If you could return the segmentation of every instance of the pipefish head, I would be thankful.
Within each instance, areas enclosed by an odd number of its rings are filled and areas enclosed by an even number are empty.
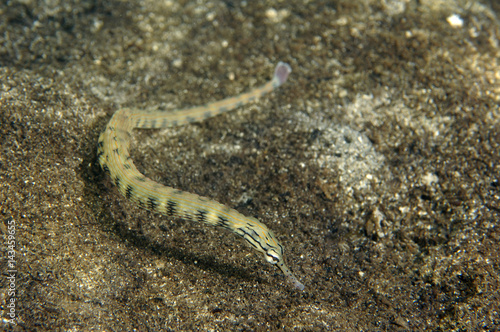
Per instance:
[[[271,248],[266,251],[265,256],[267,261],[272,264],[277,266],[283,273],[289,282],[291,282],[294,286],[300,290],[303,290],[305,287],[293,274],[290,270],[285,263],[282,252],[282,249],[280,245],[281,252],[275,251],[275,248]]]
[[[264,238],[266,242],[260,247],[263,249],[264,255],[267,261],[272,264],[277,266],[283,273],[290,283],[291,282],[297,289],[302,290],[306,287],[301,283],[300,283],[287,266],[283,257],[283,248],[275,236],[271,231],[269,231]]]

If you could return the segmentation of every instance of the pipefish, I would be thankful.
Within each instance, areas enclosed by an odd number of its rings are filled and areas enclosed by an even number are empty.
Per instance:
[[[112,181],[123,195],[143,208],[163,214],[169,217],[177,217],[197,221],[227,229],[244,238],[252,248],[262,253],[268,262],[278,267],[292,284],[301,291],[305,286],[294,276],[285,263],[283,256],[283,248],[273,232],[255,218],[245,216],[233,209],[213,200],[191,193],[186,192],[157,183],[140,173],[132,162],[129,151],[131,133],[134,128],[145,129],[168,128],[201,121],[244,105],[272,91],[285,83],[291,71],[291,67],[287,63],[279,62],[275,69],[273,78],[262,86],[245,93],[201,106],[168,112],[160,111],[148,111],[133,109],[120,109],[114,113],[98,141],[98,159],[102,169],[110,175]]]

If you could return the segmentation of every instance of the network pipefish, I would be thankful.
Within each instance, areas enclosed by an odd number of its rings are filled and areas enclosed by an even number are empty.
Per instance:
[[[99,139],[98,146],[98,160],[103,170],[109,173],[112,180],[122,194],[142,207],[172,217],[178,217],[222,227],[231,231],[242,237],[256,250],[263,253],[268,262],[278,266],[292,284],[300,290],[304,290],[304,285],[298,281],[288,268],[283,259],[283,248],[273,233],[265,225],[254,218],[245,216],[233,209],[210,199],[159,184],[141,174],[134,165],[129,153],[129,149],[131,133],[134,128],[148,129],[173,127],[204,120],[214,116],[237,108],[281,86],[287,79],[291,71],[290,65],[279,61],[275,69],[273,78],[263,86],[246,93],[202,106],[169,112],[155,111],[144,111],[132,109],[122,109],[115,112]]]

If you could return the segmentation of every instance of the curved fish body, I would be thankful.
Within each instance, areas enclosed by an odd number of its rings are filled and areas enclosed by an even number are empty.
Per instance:
[[[304,287],[291,272],[284,262],[283,253],[283,248],[271,230],[265,225],[254,218],[245,216],[233,209],[213,200],[160,184],[148,178],[139,172],[133,163],[129,151],[130,139],[133,128],[147,129],[172,127],[205,120],[211,117],[234,109],[262,96],[282,85],[287,79],[292,70],[288,64],[280,62],[277,66],[272,80],[260,87],[246,93],[202,106],[169,112],[157,111],[146,111],[131,109],[122,109],[115,112],[105,129],[100,136],[98,143],[98,160],[103,170],[109,173],[111,179],[125,197],[135,202],[141,207],[172,217],[177,217],[222,227],[244,238],[253,248],[262,253],[268,262],[278,266],[288,279],[297,288],[303,291]]]

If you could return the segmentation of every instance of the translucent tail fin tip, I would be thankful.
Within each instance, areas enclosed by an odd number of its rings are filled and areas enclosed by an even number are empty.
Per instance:
[[[279,62],[276,67],[275,70],[274,77],[278,80],[279,84],[280,85],[281,85],[286,82],[287,79],[289,75],[292,71],[291,67],[287,63],[281,62]]]

